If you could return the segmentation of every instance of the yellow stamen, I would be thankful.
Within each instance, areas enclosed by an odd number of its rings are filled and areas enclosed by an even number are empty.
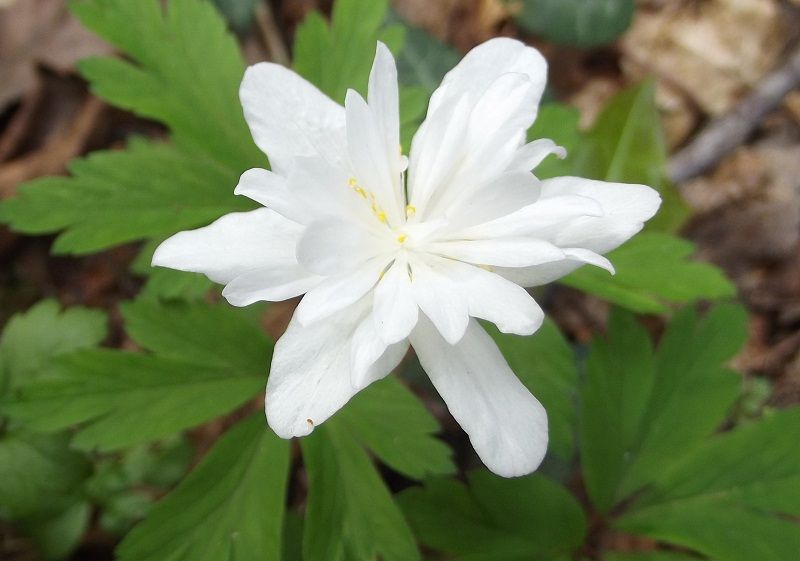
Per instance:
[[[401,234],[396,237],[397,241],[401,244],[405,243],[407,239],[407,235],[405,234]]]
[[[415,206],[409,203],[406,207],[406,213],[407,217],[413,216],[416,212],[416,210],[417,210]]]

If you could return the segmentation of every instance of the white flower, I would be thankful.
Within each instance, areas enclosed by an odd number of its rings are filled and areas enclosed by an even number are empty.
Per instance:
[[[566,155],[549,139],[523,144],[535,117],[546,79],[546,63],[538,51],[512,39],[493,39],[472,50],[445,78],[432,97],[425,120],[413,139],[409,159],[402,155],[399,139],[398,88],[394,58],[380,43],[370,75],[368,101],[351,89],[342,108],[294,72],[269,62],[249,67],[239,90],[246,117],[257,145],[269,156],[272,170],[252,169],[243,174],[235,192],[261,203],[266,208],[224,216],[205,228],[177,233],[158,247],[152,264],[205,274],[225,286],[223,294],[232,305],[243,306],[260,300],[279,301],[305,294],[285,334],[276,345],[266,392],[266,415],[271,428],[283,438],[306,435],[344,405],[355,393],[394,370],[411,345],[453,416],[468,434],[477,454],[494,473],[515,477],[537,469],[547,448],[547,416],[542,406],[515,376],[494,343],[475,318],[494,322],[502,332],[532,335],[543,322],[543,311],[523,288],[547,283],[587,263],[614,271],[603,255],[637,233],[660,205],[659,195],[648,187],[564,177],[540,182],[530,171],[549,154]]]

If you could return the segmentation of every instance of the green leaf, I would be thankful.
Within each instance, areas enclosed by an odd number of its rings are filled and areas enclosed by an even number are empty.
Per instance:
[[[549,437],[549,448],[552,453],[564,459],[572,458],[574,450],[574,438],[578,375],[572,350],[554,323],[547,319],[535,336],[522,337],[500,333],[494,326],[487,326],[487,330],[492,335],[512,369],[529,390],[541,401],[548,413]]]
[[[446,73],[458,63],[461,57],[453,48],[431,35],[424,29],[403,23],[406,30],[404,47],[397,58],[398,76],[401,84],[409,86],[422,86],[429,96],[439,85]],[[398,17],[393,15],[392,20],[399,21]]]
[[[663,201],[658,215],[647,224],[649,230],[676,231],[688,216],[688,209],[674,186],[670,184],[666,176],[667,152],[659,114],[655,101],[655,85],[653,81],[646,81],[618,94],[608,102],[592,128],[585,136],[579,146],[575,156],[576,175],[605,181],[644,184],[656,189],[662,196]]]
[[[24,314],[15,315],[7,324],[0,340],[0,396],[6,391],[20,387],[33,381],[47,371],[53,358],[78,349],[92,347],[100,343],[107,335],[106,316],[102,311],[76,307],[62,311],[56,300],[42,300]]]
[[[14,431],[0,436],[0,515],[9,518],[41,517],[57,513],[74,502],[74,493],[90,472],[90,465],[83,455],[69,449],[67,445],[69,438],[65,435],[45,435],[19,431]]]
[[[420,541],[427,546],[453,555],[460,561],[519,561],[532,559],[551,560],[567,557],[581,545],[585,531],[585,520],[581,507],[564,488],[539,475],[510,479],[501,478],[483,470],[469,473],[468,486],[452,479],[435,479],[428,481],[424,487],[415,487],[401,493],[399,501]]]
[[[581,113],[576,109],[559,103],[547,103],[540,107],[538,115],[534,124],[528,132],[529,141],[545,138],[550,139],[567,150],[568,156],[563,160],[553,156],[547,158],[535,168],[534,173],[539,179],[544,179],[575,174],[575,153],[583,139],[578,127]]]
[[[702,443],[722,423],[738,396],[740,388],[739,378],[723,366],[741,347],[746,338],[746,315],[741,308],[731,305],[718,305],[700,321],[693,309],[685,309],[671,321],[656,353],[652,353],[646,332],[630,315],[617,311],[610,322],[608,340],[594,341],[587,366],[588,376],[582,395],[581,448],[584,476],[591,499],[597,508],[604,512],[667,471],[688,451]]]
[[[0,221],[7,222],[13,230],[29,234],[43,234],[65,229],[56,240],[53,247],[55,253],[91,253],[126,242],[150,238],[163,238],[177,231],[202,226],[229,212],[252,209],[254,204],[241,197],[233,197],[232,190],[238,178],[238,171],[224,168],[208,159],[189,156],[176,147],[134,139],[126,151],[98,152],[70,164],[71,177],[52,177],[33,181],[23,186],[17,197],[4,201],[0,207]]]
[[[23,532],[35,542],[38,551],[44,561],[55,561],[66,558],[79,544],[89,524],[92,510],[89,504],[79,500],[61,512],[49,517],[26,519],[19,524]]]
[[[664,302],[691,303],[705,299],[718,299],[732,297],[736,292],[735,286],[727,279],[721,270],[710,264],[689,260],[695,249],[692,243],[669,234],[644,232],[640,234],[621,247],[609,253],[608,257],[615,267],[616,275],[612,276],[606,271],[591,267],[583,267],[563,278],[560,282],[577,289],[597,296],[612,303],[638,313],[664,314],[669,310]]]
[[[420,558],[411,531],[368,456],[345,426],[332,419],[301,442],[310,487],[306,515],[303,545],[303,557],[305,561],[329,561],[340,560],[365,561],[380,559],[386,561],[412,561]]]
[[[117,47],[130,58],[130,62],[115,58],[97,58],[81,61],[80,69],[94,93],[112,104],[167,124],[178,147],[210,163],[214,161],[229,171],[240,172],[264,163],[264,157],[252,141],[238,100],[238,89],[245,68],[237,42],[227,31],[225,23],[211,2],[196,0],[171,0],[164,10],[159,0],[79,0],[72,3],[72,11],[85,26]],[[230,193],[233,183],[220,185]]]
[[[143,347],[155,353],[160,357],[180,359],[208,366],[236,371],[241,375],[259,375],[263,379],[271,359],[272,343],[259,324],[259,312],[263,309],[260,305],[246,309],[235,308],[223,303],[216,304],[175,302],[161,303],[144,300],[139,300],[121,305],[127,333]]]
[[[175,490],[155,506],[147,518],[126,537],[117,549],[119,561],[150,561],[157,559],[176,561],[249,561],[280,558],[283,515],[289,464],[288,443],[279,439],[265,427],[262,413],[257,413],[232,428],[218,441],[204,459]]]
[[[311,12],[297,29],[294,45],[294,69],[337,102],[343,103],[348,87],[364,94],[375,52],[376,41],[388,38],[382,35],[382,28],[388,12],[388,0],[338,0],[334,3],[330,27],[319,13]],[[397,50],[402,39],[395,28],[388,37],[395,45],[389,45]]]
[[[44,383],[32,384],[4,404],[3,410],[39,430],[58,430],[79,423],[87,423],[74,439],[75,446],[107,450],[165,437],[230,411],[262,390],[272,345],[245,312],[224,305],[186,304],[161,305],[150,302],[140,302],[124,307],[130,334],[144,347],[158,353],[150,355],[108,350],[81,351],[62,358],[57,365],[59,376]]]
[[[602,561],[698,561],[698,557],[682,553],[654,551],[647,552],[627,553],[607,553],[602,556]]]
[[[94,350],[75,353],[59,361],[60,377],[45,382],[29,385],[18,397],[3,404],[3,410],[12,417],[25,421],[32,429],[43,431],[59,430],[81,423],[86,423],[73,442],[75,446],[86,449],[110,450],[165,437],[223,414],[242,404],[263,389],[265,363],[261,372],[243,372],[233,365],[227,368],[185,361],[110,350]]]
[[[370,386],[355,396],[351,402],[336,415],[336,423],[343,427],[361,443],[367,447],[389,466],[411,478],[420,479],[426,476],[454,473],[455,467],[451,458],[451,451],[444,443],[432,436],[441,430],[436,420],[407,388],[394,377],[389,377]]]
[[[583,47],[590,47],[605,44],[613,41],[630,26],[635,8],[635,0],[523,0],[523,9],[516,18],[521,27],[554,43]]]
[[[797,436],[800,432],[800,408],[796,407],[714,438],[702,447],[689,452],[675,469],[657,474],[648,490],[615,525],[623,530],[690,547],[714,558],[730,561],[790,561],[796,559],[800,546],[800,525],[785,516],[800,516],[800,450],[797,446]]]

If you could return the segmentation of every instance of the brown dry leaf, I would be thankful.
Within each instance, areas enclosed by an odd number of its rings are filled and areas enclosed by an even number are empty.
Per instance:
[[[64,0],[0,0],[0,77],[0,109],[27,92],[36,82],[35,65],[41,64],[59,72],[68,72],[72,70],[76,61],[87,56],[111,53],[111,47],[82,27],[69,13]]]
[[[509,6],[501,0],[393,0],[393,7],[403,19],[419,27],[465,51],[482,42],[497,35],[500,27],[509,17]]]
[[[632,79],[637,80],[654,73],[659,79],[659,102],[667,117],[666,123],[670,144],[675,145],[684,139],[694,126],[693,106],[710,115],[720,115],[728,110],[776,64],[787,39],[781,8],[776,0],[706,0],[702,2],[675,1],[646,4],[639,9],[631,27],[621,41],[623,71]]]

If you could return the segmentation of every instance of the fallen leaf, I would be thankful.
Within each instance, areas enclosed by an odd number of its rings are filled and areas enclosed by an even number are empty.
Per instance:
[[[0,0],[0,110],[17,99],[36,84],[36,65],[40,64],[60,73],[70,72],[77,60],[90,56],[110,53],[112,48],[82,27],[68,12],[67,3],[62,0]]]

